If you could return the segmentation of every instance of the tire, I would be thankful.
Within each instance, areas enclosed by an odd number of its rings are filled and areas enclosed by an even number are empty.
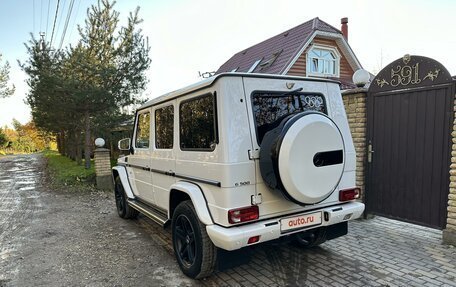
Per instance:
[[[217,249],[213,244],[208,235],[205,226],[198,218],[192,202],[189,200],[182,202],[177,206],[173,215],[172,224],[172,238],[175,255],[181,270],[187,276],[194,279],[201,279],[212,274],[216,266]]]
[[[116,206],[119,217],[126,219],[134,219],[138,216],[139,212],[128,205],[127,201],[127,197],[121,181],[120,177],[116,177],[115,182],[115,196]]]
[[[326,230],[327,231],[326,227],[322,227],[311,230],[302,232],[300,232],[295,234],[295,239],[294,241],[297,246],[304,248],[310,248],[315,247],[325,242],[326,242],[327,234]]]

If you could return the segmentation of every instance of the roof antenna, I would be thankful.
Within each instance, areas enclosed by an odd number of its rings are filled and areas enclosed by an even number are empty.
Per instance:
[[[206,72],[200,73],[202,72],[198,71],[199,77],[204,79],[209,78],[215,75],[215,71],[210,72]]]

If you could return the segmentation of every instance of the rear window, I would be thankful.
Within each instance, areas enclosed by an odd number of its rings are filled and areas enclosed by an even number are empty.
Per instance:
[[[323,95],[318,94],[300,93],[293,93],[261,92],[257,92],[252,95],[253,112],[254,114],[256,126],[258,144],[261,144],[264,136],[267,132],[277,127],[284,118],[289,115],[306,111],[315,111],[327,114],[326,103]]]

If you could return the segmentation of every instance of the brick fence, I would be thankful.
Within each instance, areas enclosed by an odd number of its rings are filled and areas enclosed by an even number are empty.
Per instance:
[[[448,204],[447,223],[446,228],[443,232],[443,242],[451,244],[456,245],[456,99],[454,105],[454,116],[452,136],[452,149],[451,154],[450,177],[450,182],[448,200]]]
[[[94,152],[94,157],[96,177],[96,181],[98,189],[112,189],[111,165],[110,160],[110,150],[105,148],[97,148]]]
[[[348,90],[343,92],[343,100],[346,111],[349,124],[356,152],[356,185],[361,188],[361,198],[364,199],[365,185],[366,148],[366,140],[367,118],[366,108],[367,96],[367,90],[363,88],[357,88],[359,89]]]

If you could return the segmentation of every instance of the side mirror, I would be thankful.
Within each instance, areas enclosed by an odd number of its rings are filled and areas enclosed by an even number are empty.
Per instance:
[[[125,138],[118,141],[118,149],[122,151],[129,151],[130,149],[130,138]]]

